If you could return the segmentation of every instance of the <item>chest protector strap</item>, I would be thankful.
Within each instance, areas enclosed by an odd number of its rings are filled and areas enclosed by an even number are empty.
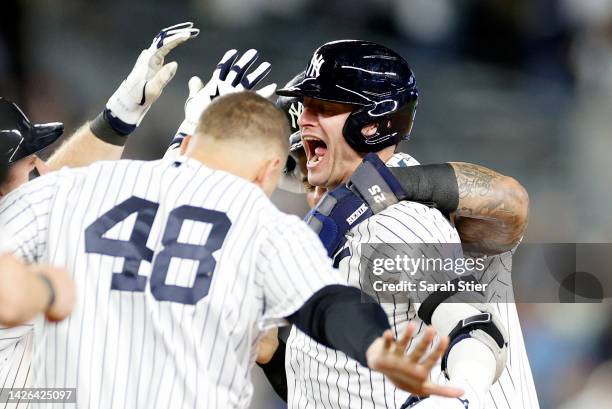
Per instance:
[[[406,199],[407,194],[397,179],[391,172],[384,162],[374,153],[367,154],[362,163],[355,171],[351,177],[348,184],[349,188],[357,193],[369,206],[375,214],[400,201]]]
[[[374,154],[368,154],[352,176],[348,186],[342,185],[329,192],[323,197],[315,208],[309,212],[305,219],[306,223],[316,232],[327,250],[329,256],[333,257],[337,251],[346,241],[345,236],[349,230],[374,214],[393,204],[398,203],[398,197],[406,196],[404,191],[382,161]],[[363,190],[368,194],[362,194]]]
[[[342,185],[337,188],[325,194],[316,207],[309,212],[305,219],[306,223],[317,233],[327,251],[329,257],[333,257],[337,249],[341,247],[345,241],[345,234],[353,227],[369,217],[373,214],[371,210],[363,200],[344,185]]]

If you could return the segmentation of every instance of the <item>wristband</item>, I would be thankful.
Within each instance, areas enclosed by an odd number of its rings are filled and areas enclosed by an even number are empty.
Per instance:
[[[56,299],[56,293],[52,283],[50,279],[45,275],[39,272],[38,276],[46,285],[49,291],[49,301],[47,306],[45,310],[49,310],[54,303]]]
[[[108,109],[104,109],[90,124],[90,130],[97,138],[107,143],[118,146],[123,146],[126,144],[128,135],[135,130],[136,126],[127,124],[112,115]]]

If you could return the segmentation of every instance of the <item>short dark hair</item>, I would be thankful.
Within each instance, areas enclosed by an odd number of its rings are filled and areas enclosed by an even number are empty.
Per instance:
[[[208,137],[218,141],[229,141],[233,139],[246,145],[257,144],[261,146],[277,148],[283,154],[288,153],[288,137],[290,133],[288,122],[284,113],[271,102],[254,92],[244,91],[218,97],[205,109],[200,118],[195,134],[201,137]]]

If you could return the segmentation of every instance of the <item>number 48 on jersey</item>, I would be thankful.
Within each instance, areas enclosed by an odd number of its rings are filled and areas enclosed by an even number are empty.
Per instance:
[[[163,250],[156,255],[146,244],[159,207],[157,203],[133,196],[102,215],[85,230],[85,253],[94,253],[125,258],[122,272],[113,272],[111,289],[121,291],[144,292],[148,278],[137,273],[142,262],[153,262],[150,285],[153,296],[159,301],[170,301],[185,304],[194,305],[208,294],[209,288],[216,262],[212,254],[221,248],[232,223],[224,212],[186,205],[176,208],[170,212],[162,239]],[[199,261],[196,276],[192,288],[165,284],[170,262],[172,257]],[[187,220],[212,224],[212,228],[206,242],[201,245],[177,242],[183,223]],[[104,234],[134,213],[138,214],[129,241],[106,238]]]

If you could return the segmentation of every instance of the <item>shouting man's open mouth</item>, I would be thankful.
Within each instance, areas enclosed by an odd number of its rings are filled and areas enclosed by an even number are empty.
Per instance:
[[[312,169],[316,167],[323,159],[327,152],[327,144],[321,139],[317,137],[309,135],[305,135],[303,138],[304,146],[307,158],[307,168]]]

